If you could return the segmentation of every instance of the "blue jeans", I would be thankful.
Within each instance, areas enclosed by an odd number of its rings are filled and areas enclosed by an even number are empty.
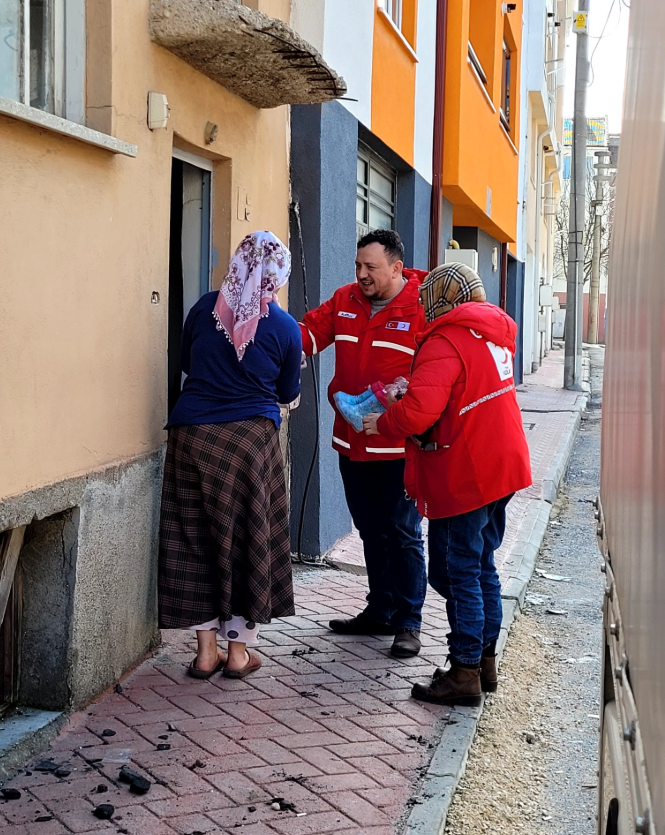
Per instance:
[[[422,609],[427,589],[427,578],[421,527],[421,517],[414,502],[406,497],[404,485],[404,460],[356,462],[340,454],[340,469],[348,507],[363,544],[369,587],[365,614],[377,622],[392,625],[395,629],[406,628],[419,630],[422,622]]]
[[[501,545],[505,531],[506,507],[512,495],[475,510],[448,518],[429,520],[429,584],[445,598],[450,630],[448,644],[451,657],[462,664],[479,665],[483,650],[498,639],[502,620],[501,585],[494,561],[494,552]]]

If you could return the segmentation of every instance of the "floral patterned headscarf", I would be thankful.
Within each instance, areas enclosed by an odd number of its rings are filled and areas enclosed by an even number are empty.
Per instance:
[[[223,330],[234,346],[239,360],[242,360],[247,346],[254,340],[259,320],[269,315],[268,303],[276,300],[276,291],[288,281],[291,269],[291,255],[287,247],[272,232],[260,231],[247,236],[241,242],[231,260],[228,271],[220,289],[213,313],[217,323],[217,330]]]

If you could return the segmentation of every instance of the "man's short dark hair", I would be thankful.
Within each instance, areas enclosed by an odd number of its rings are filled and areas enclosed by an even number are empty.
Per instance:
[[[404,262],[405,252],[403,242],[397,231],[385,229],[376,229],[363,236],[357,243],[358,250],[374,243],[378,243],[383,246],[387,256],[392,264],[399,260]]]

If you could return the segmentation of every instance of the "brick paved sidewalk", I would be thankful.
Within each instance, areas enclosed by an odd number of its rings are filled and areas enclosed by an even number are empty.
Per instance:
[[[390,639],[335,636],[322,625],[331,617],[359,611],[365,601],[366,579],[327,569],[296,570],[298,616],[277,621],[265,630],[262,641],[263,668],[244,683],[216,676],[208,682],[187,678],[185,669],[195,652],[195,641],[185,633],[165,633],[164,649],[123,682],[121,694],[112,693],[73,718],[46,756],[73,770],[65,779],[37,771],[19,776],[7,785],[21,790],[22,798],[0,804],[0,829],[14,835],[58,835],[62,833],[123,832],[157,835],[242,832],[248,835],[299,835],[344,831],[345,835],[393,835],[393,823],[401,818],[438,736],[437,723],[450,713],[446,708],[421,705],[408,698],[413,680],[426,677],[445,657],[441,637],[446,627],[443,602],[435,597],[428,601],[423,635],[424,651],[421,657],[400,662],[389,656]],[[132,765],[154,784],[146,796],[133,795],[118,779],[120,765],[102,762],[110,749],[131,749]],[[111,803],[117,810],[112,822],[99,822],[91,812],[98,803]],[[270,804],[276,796],[294,804],[296,811],[274,811]],[[161,752],[156,746],[164,743],[172,747]]]
[[[263,669],[244,682],[217,677],[199,682],[186,676],[186,668],[195,652],[195,638],[184,632],[165,632],[163,648],[123,681],[121,691],[106,695],[83,712],[75,714],[44,757],[65,768],[61,776],[35,768],[39,761],[4,787],[19,789],[21,798],[0,803],[0,828],[9,835],[53,835],[113,832],[147,835],[187,835],[242,832],[246,835],[320,835],[340,832],[344,835],[392,835],[417,801],[419,784],[450,715],[448,708],[420,704],[409,698],[413,681],[427,679],[444,660],[447,625],[443,600],[430,593],[424,610],[423,653],[416,659],[396,660],[389,655],[391,639],[333,635],[324,626],[331,617],[356,613],[363,607],[367,580],[360,574],[300,567],[295,573],[298,616],[275,621],[262,632]],[[547,408],[573,409],[574,395],[540,384],[534,374],[518,396],[526,399],[524,418],[533,458],[536,487],[532,495],[519,495],[510,505],[507,536],[498,560],[504,579],[512,573],[505,556],[519,535],[529,502],[538,501],[538,487],[557,448],[566,411],[546,413]],[[133,767],[153,783],[147,795],[135,795],[119,780],[118,748],[129,750]],[[100,803],[110,803],[116,808],[111,822],[96,819],[92,810]],[[359,547],[353,536],[340,545],[347,559]],[[544,376],[555,379],[557,355],[551,357]],[[294,806],[280,811],[271,808],[276,797]]]

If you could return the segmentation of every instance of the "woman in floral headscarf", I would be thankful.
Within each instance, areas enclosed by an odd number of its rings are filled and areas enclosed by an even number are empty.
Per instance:
[[[182,342],[182,367],[187,377],[180,397],[170,416],[160,526],[159,593],[161,628],[188,628],[197,632],[198,652],[188,668],[191,676],[204,679],[221,669],[227,677],[241,678],[261,667],[260,657],[246,648],[257,643],[259,625],[276,617],[294,615],[286,489],[279,439],[280,405],[296,401],[300,390],[301,337],[296,321],[280,308],[275,293],[288,282],[292,257],[283,243],[270,232],[258,232],[246,237],[235,252],[220,291],[206,294],[191,309],[184,326]],[[217,649],[217,632],[228,642],[228,658]]]

